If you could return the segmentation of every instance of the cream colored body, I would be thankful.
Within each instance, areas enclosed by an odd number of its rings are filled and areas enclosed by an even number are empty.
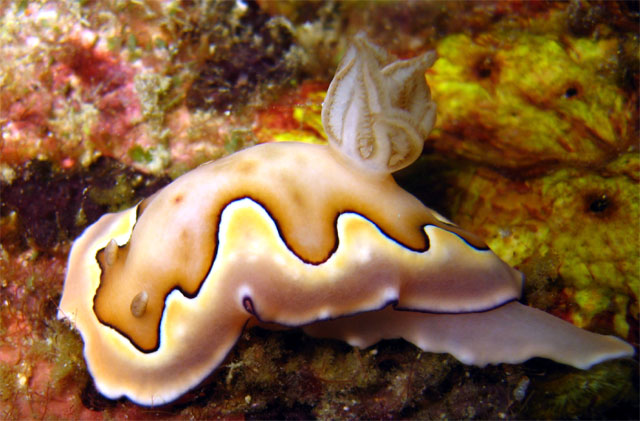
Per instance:
[[[190,228],[192,239],[200,232],[210,232],[203,226],[217,222],[206,219],[208,197],[220,197],[220,190],[232,189],[240,192],[247,179],[229,175],[228,165],[241,166],[247,160],[262,159],[263,166],[284,171],[281,162],[295,162],[298,155],[314,156],[318,163],[331,158],[328,147],[302,144],[271,144],[252,148],[221,161],[203,166],[181,177],[152,199],[137,221],[135,209],[105,216],[87,230],[75,243],[71,254],[65,294],[60,305],[61,313],[72,320],[83,335],[88,366],[100,390],[108,396],[115,397],[125,394],[144,404],[157,404],[171,400],[199,382],[218,365],[234,344],[250,315],[242,301],[248,297],[259,320],[294,326],[380,308],[392,302],[404,307],[427,311],[450,312],[485,310],[518,298],[521,290],[521,275],[496,257],[491,251],[474,249],[458,235],[432,225],[423,227],[431,242],[427,252],[412,251],[382,233],[376,225],[359,214],[343,213],[337,218],[337,248],[320,264],[307,263],[291,250],[280,234],[272,217],[261,205],[241,194],[221,211],[218,235],[220,239],[215,258],[197,253],[197,241],[188,261],[176,261],[178,249],[186,246],[171,239],[174,232]],[[129,310],[131,300],[141,290],[151,291],[162,274],[189,267],[199,258],[213,263],[195,298],[187,298],[176,289],[168,295],[162,316],[159,348],[153,352],[142,352],[125,336],[97,320],[93,307],[102,272],[94,256],[112,240],[121,245],[130,242],[134,245],[129,252],[130,270],[112,305],[133,320]],[[438,221],[438,216],[396,186],[391,200],[423,215],[425,223]],[[336,161],[322,163],[341,181],[339,190],[346,193],[352,189],[349,171]],[[309,213],[294,226],[306,241],[328,233],[313,231],[314,216]],[[176,193],[185,193],[181,206],[194,211],[188,217],[178,209],[173,215],[164,213],[166,204]],[[311,166],[304,166],[294,175],[302,184],[323,176]],[[382,207],[387,202],[381,190],[376,194],[373,182],[370,193]],[[319,192],[315,199],[320,203],[330,199]],[[264,179],[258,170],[254,176]],[[400,212],[394,218],[405,219]],[[206,234],[200,241],[208,241]]]
[[[435,58],[431,52],[411,60],[388,63],[388,56],[357,37],[331,83],[322,116],[331,146],[317,146],[294,143],[260,145],[193,170],[130,210],[103,216],[77,239],[72,248],[58,317],[70,320],[83,336],[85,360],[99,391],[111,398],[125,396],[142,405],[167,404],[198,384],[221,363],[251,318],[287,326],[306,326],[308,333],[339,338],[363,347],[385,338],[404,337],[427,351],[450,352],[468,364],[519,362],[539,355],[584,368],[603,360],[633,354],[633,348],[619,339],[593,334],[518,303],[522,287],[522,275],[494,255],[480,239],[448,222],[396,185],[390,173],[409,164],[421,153],[422,141],[434,123],[435,111],[423,73]]]

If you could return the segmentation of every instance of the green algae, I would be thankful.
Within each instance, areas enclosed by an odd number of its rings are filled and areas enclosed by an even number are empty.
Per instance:
[[[62,326],[62,322],[53,323],[53,331],[51,343],[47,343],[49,346],[47,351],[48,357],[53,364],[51,375],[51,381],[55,390],[59,392],[71,387],[87,384],[90,378],[87,370],[82,351],[83,349],[83,344],[78,334],[68,326]]]
[[[165,144],[168,140],[170,133],[169,129],[165,125],[165,120],[167,112],[184,99],[182,95],[175,95],[175,89],[179,84],[178,77],[174,78],[154,73],[139,73],[134,76],[134,85],[140,101],[142,115],[147,124],[150,126],[150,134],[156,143]]]
[[[132,160],[138,163],[147,163],[152,161],[153,157],[151,153],[146,149],[138,145],[136,145],[130,149],[128,153]]]
[[[170,156],[170,152],[166,146],[160,144],[158,145],[145,148],[139,145],[136,145],[129,149],[128,155],[133,161],[139,167],[147,172],[160,176],[168,167],[171,159]]]

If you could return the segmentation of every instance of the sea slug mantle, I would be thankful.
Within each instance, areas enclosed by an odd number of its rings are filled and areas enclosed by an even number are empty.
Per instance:
[[[356,37],[329,88],[321,116],[331,144],[327,146],[287,143],[259,145],[194,169],[131,209],[103,216],[74,241],[58,317],[70,320],[83,336],[86,362],[99,391],[110,398],[127,397],[143,406],[169,403],[200,383],[221,363],[250,319],[290,326],[303,326],[310,335],[337,337],[357,346],[367,346],[385,338],[403,337],[426,351],[451,353],[466,364],[517,363],[538,355],[585,369],[603,360],[633,354],[633,348],[620,339],[587,332],[545,313],[518,303],[522,289],[522,275],[498,258],[479,238],[460,229],[396,185],[390,173],[413,162],[422,151],[422,143],[433,125],[436,112],[423,74],[436,58],[432,52],[409,60],[396,61],[361,37]]]

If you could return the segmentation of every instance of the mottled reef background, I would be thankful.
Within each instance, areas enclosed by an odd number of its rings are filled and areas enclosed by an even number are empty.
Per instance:
[[[225,364],[203,385],[172,406],[149,409],[99,396],[85,368],[80,337],[55,318],[63,282],[65,262],[72,240],[103,213],[129,207],[193,167],[257,143],[288,140],[325,143],[319,115],[324,93],[350,36],[359,31],[403,59],[436,48],[440,58],[426,76],[438,105],[438,120],[418,163],[398,174],[396,179],[425,203],[486,240],[498,255],[527,274],[525,301],[590,330],[619,335],[638,347],[638,295],[640,286],[639,17],[638,1],[386,2],[240,2],[125,0],[0,1],[0,418],[67,418],[236,419],[435,418],[464,419],[579,418],[638,419],[638,359],[611,361],[584,372],[544,360],[479,368],[465,366],[449,356],[424,353],[402,340],[386,341],[363,351],[335,341],[311,339],[298,331],[271,332],[255,328],[245,333]]]

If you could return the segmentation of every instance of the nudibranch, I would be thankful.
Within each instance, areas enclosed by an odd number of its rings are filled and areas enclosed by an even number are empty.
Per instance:
[[[79,330],[84,342],[84,355],[97,389],[110,399],[124,396],[142,405],[166,404],[202,382],[223,361],[249,320],[302,327],[310,334],[341,339],[363,348],[385,338],[405,338],[426,351],[448,352],[466,364],[517,363],[538,355],[585,369],[605,359],[633,355],[633,347],[618,338],[591,333],[517,301],[521,297],[523,275],[502,261],[476,236],[459,228],[396,185],[391,173],[412,163],[420,155],[424,140],[434,124],[435,110],[424,75],[435,59],[433,51],[412,59],[396,61],[361,37],[356,37],[339,67],[323,104],[322,119],[330,144],[278,143],[258,145],[194,169],[131,209],[102,216],[73,243],[59,313]]]

